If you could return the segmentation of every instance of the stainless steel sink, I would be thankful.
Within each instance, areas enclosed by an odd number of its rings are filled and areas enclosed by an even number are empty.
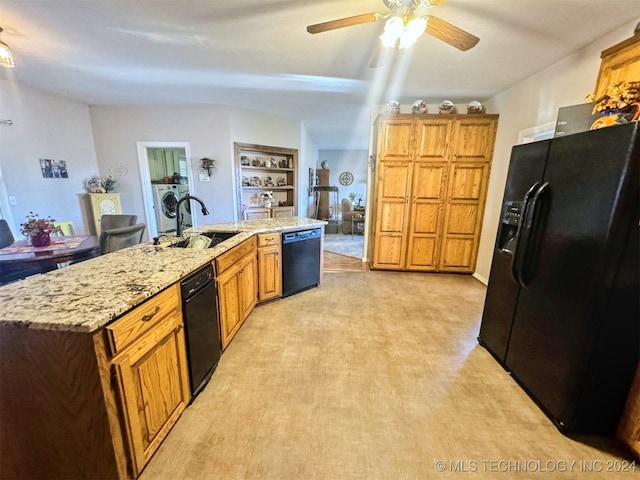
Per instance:
[[[211,248],[224,241],[233,237],[240,232],[200,232],[197,234],[211,238],[211,242],[208,248]],[[189,238],[186,238],[170,245],[169,244],[169,248],[187,248],[189,244]]]

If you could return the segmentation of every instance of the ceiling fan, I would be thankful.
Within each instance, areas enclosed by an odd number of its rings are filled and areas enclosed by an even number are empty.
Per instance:
[[[358,15],[307,26],[308,33],[315,34],[365,23],[372,23],[382,19],[387,19],[384,32],[380,37],[382,45],[385,49],[394,48],[398,42],[400,48],[409,48],[424,32],[443,41],[448,44],[463,51],[469,50],[479,42],[479,38],[435,16],[422,14],[423,9],[437,6],[445,3],[449,0],[382,0],[386,7],[390,10],[387,15],[375,12]],[[383,56],[378,53],[374,58],[371,65],[373,67],[378,66]]]

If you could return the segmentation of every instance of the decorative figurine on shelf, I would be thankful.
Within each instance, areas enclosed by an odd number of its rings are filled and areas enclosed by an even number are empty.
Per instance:
[[[276,182],[277,186],[286,186],[287,184],[287,182],[285,178],[283,177],[278,177]]]
[[[439,108],[439,113],[442,114],[451,114],[455,112],[455,108],[454,103],[448,100],[445,100],[440,103]]]
[[[467,104],[467,114],[482,114],[483,112],[483,106],[480,102],[476,101],[472,101]]]
[[[264,178],[264,182],[263,182],[265,187],[273,187],[274,185],[274,183],[272,177],[268,176]]]
[[[266,191],[261,193],[260,198],[262,205],[267,208],[271,208],[273,199],[273,192],[271,191]]]
[[[427,113],[427,105],[425,101],[423,100],[417,100],[413,103],[412,108],[412,113],[415,114],[422,114]]]
[[[400,102],[396,100],[392,100],[387,103],[386,109],[386,113],[391,114],[399,114],[400,112]]]

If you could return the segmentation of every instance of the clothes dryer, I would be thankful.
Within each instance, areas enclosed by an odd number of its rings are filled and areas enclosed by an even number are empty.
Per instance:
[[[176,208],[178,200],[178,185],[168,184],[153,185],[154,197],[154,208],[156,217],[158,232],[160,234],[176,231]]]

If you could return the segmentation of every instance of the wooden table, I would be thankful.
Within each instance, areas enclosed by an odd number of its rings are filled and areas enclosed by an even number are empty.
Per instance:
[[[18,241],[0,250],[0,284],[6,283],[23,278],[27,276],[50,271],[65,265],[69,262],[75,262],[87,259],[99,255],[99,236],[66,236],[64,237],[52,237],[52,244],[44,247],[32,247],[28,241]]]
[[[365,217],[364,212],[358,211],[354,211],[352,218],[352,224],[351,235],[360,234],[364,235],[364,229]]]

